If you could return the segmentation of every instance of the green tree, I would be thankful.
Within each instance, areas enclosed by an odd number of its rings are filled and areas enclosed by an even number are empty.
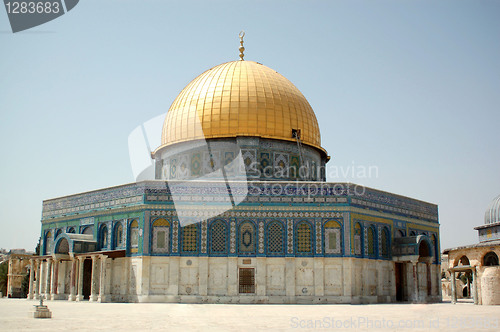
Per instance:
[[[40,237],[37,244],[35,248],[35,254],[36,256],[40,256],[40,251],[41,241],[41,237]]]
[[[28,269],[28,272],[24,277],[22,281],[21,287],[22,297],[25,298],[26,298],[29,292],[29,286],[30,274]]]
[[[0,292],[2,292],[4,296],[6,295],[7,291],[8,271],[8,261],[5,261],[0,263]]]

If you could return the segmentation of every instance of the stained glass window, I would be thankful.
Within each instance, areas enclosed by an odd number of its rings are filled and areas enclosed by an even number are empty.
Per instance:
[[[239,251],[242,253],[250,253],[255,252],[255,233],[253,224],[250,222],[245,222],[240,225],[239,240]]]
[[[210,249],[212,253],[225,253],[226,251],[226,224],[222,221],[217,221],[213,223],[212,224],[210,228],[211,240]]]
[[[385,257],[389,256],[389,231],[384,227],[381,232],[381,239],[380,237],[381,243],[380,245],[381,255]]]
[[[106,226],[103,226],[102,228],[101,226],[100,241],[101,248],[107,248],[108,244],[108,231]]]
[[[115,247],[122,247],[123,245],[123,227],[121,222],[118,222],[115,227],[115,231],[114,235],[115,241]]]
[[[283,227],[281,223],[279,222],[272,222],[268,227],[268,252],[271,253],[277,254],[281,254],[284,252],[283,243]]]
[[[308,223],[304,222],[303,222],[298,225],[297,230],[297,251],[300,253],[308,253],[312,252],[312,234],[311,227]]]
[[[191,224],[182,228],[182,233],[183,237],[182,248],[184,252],[196,252],[197,250],[197,236],[198,232],[196,224]]]
[[[375,254],[375,233],[372,227],[369,227],[367,231],[367,238],[368,244],[367,242],[368,254],[370,256],[374,256]]]
[[[52,244],[53,242],[51,230],[46,233],[45,242],[45,254],[50,254],[52,249]]]

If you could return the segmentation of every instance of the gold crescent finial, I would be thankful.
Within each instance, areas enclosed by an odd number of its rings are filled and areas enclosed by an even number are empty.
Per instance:
[[[245,31],[243,30],[239,32],[240,44],[239,50],[240,52],[239,56],[241,61],[243,61],[244,55],[244,53],[243,53],[245,49],[243,45],[243,38],[245,35]]]

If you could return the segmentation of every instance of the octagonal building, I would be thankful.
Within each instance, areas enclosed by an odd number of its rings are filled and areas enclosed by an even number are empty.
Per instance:
[[[317,116],[304,95],[284,76],[260,63],[244,60],[241,53],[240,60],[228,62],[209,69],[190,82],[173,101],[163,124],[161,145],[152,152],[156,178],[43,201],[41,226],[41,256],[33,256],[29,298],[36,298],[43,294],[54,300],[117,302],[250,303],[384,303],[400,301],[423,302],[441,301],[438,210],[436,205],[354,184],[326,182],[326,165],[330,158],[322,146]]]

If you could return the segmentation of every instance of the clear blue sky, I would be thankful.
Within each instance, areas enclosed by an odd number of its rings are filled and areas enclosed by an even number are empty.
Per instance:
[[[132,182],[133,178],[128,157],[127,137],[136,126],[167,110],[175,97],[189,81],[210,67],[238,58],[238,32],[245,29],[246,59],[260,62],[283,74],[301,90],[315,110],[322,132],[322,144],[332,157],[332,164],[343,168],[353,165],[378,166],[379,177],[366,179],[330,178],[331,181],[349,181],[439,204],[442,248],[478,242],[474,226],[482,224],[486,207],[500,191],[500,1],[250,1],[82,0],[71,12],[53,21],[25,32],[12,35],[5,11],[0,8],[0,203],[0,248],[34,248],[39,237],[42,200],[55,197]]]

